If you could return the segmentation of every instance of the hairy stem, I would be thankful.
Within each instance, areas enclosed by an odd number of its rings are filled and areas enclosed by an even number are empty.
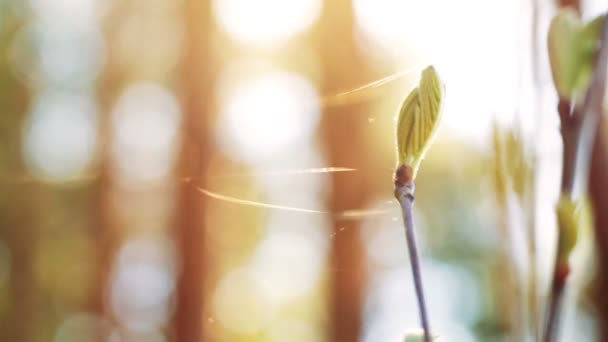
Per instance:
[[[406,238],[408,246],[409,256],[418,304],[420,318],[424,334],[424,342],[431,342],[431,336],[423,288],[420,262],[417,247],[413,218],[414,186],[412,182],[406,185],[396,185],[395,194],[400,204],[402,210],[404,222]]]

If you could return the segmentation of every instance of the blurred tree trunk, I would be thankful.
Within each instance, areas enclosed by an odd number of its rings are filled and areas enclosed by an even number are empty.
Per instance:
[[[36,225],[33,221],[36,216],[32,209],[31,201],[28,197],[34,193],[33,188],[37,184],[31,184],[26,186],[18,185],[9,188],[5,185],[1,187],[3,195],[13,200],[0,207],[0,239],[7,243],[10,270],[7,296],[6,300],[8,304],[7,311],[2,314],[0,321],[0,337],[2,341],[30,342],[35,340],[36,322],[35,318],[37,290],[33,264],[37,238]]]
[[[33,262],[37,239],[35,203],[37,184],[29,181],[21,181],[21,177],[25,177],[27,173],[22,157],[22,127],[30,96],[26,86],[15,77],[8,56],[9,49],[23,23],[23,18],[6,14],[1,20],[5,21],[0,24],[0,102],[3,111],[0,123],[0,195],[0,244],[6,244],[8,255],[1,255],[9,268],[5,284],[0,279],[0,341],[28,342],[34,341],[36,328],[35,322],[37,290]]]
[[[183,120],[182,143],[178,168],[178,175],[193,178],[199,186],[205,187],[205,178],[209,155],[208,131],[208,116],[211,87],[210,74],[212,68],[209,43],[210,24],[212,21],[209,1],[193,0],[186,0],[184,6],[185,28],[185,37],[184,54],[181,66],[181,94],[183,106]],[[205,198],[190,182],[180,182],[178,189],[178,194],[175,224],[178,255],[178,271],[177,304],[172,328],[173,340],[179,342],[198,342],[204,340],[203,319],[205,284],[204,280],[205,262]]]
[[[361,106],[346,106],[336,108],[326,108],[323,113],[322,124],[323,136],[328,163],[332,166],[357,168],[358,172],[352,173],[335,173],[331,175],[331,191],[328,205],[334,215],[333,222],[334,238],[332,242],[331,258],[330,323],[330,342],[355,342],[361,339],[363,312],[366,290],[367,274],[364,249],[359,232],[360,221],[343,221],[335,215],[346,210],[363,208],[369,201],[370,187],[364,173],[370,151],[366,150],[365,130],[368,123],[365,109]],[[354,43],[354,21],[351,1],[345,0],[325,1],[325,8],[320,25],[321,52],[324,82],[322,89],[324,94],[332,94],[344,89],[353,88],[369,80],[369,72]]]
[[[119,26],[120,22],[126,20],[125,16],[116,8],[112,8],[105,18],[104,27],[106,46],[106,64],[99,77],[97,93],[99,101],[98,140],[99,147],[98,154],[97,177],[94,186],[94,199],[95,205],[94,222],[94,234],[97,242],[96,249],[97,260],[95,285],[91,299],[91,308],[98,315],[109,321],[114,321],[112,314],[107,306],[114,258],[115,254],[121,243],[121,238],[116,223],[115,211],[111,203],[112,174],[110,169],[112,137],[111,130],[111,114],[112,108],[122,88],[127,82],[124,76],[124,71],[117,64],[119,57],[115,48],[120,35]],[[98,336],[101,341],[105,336]]]

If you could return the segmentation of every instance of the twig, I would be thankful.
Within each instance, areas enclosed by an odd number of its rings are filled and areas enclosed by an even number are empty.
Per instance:
[[[549,302],[549,308],[547,318],[547,323],[545,333],[544,342],[550,342],[555,341],[559,327],[559,318],[561,310],[561,306],[563,299],[564,290],[567,278],[570,270],[568,264],[563,264],[557,261],[556,261],[555,265],[550,297]]]
[[[403,166],[397,170],[395,182],[395,195],[401,206],[404,222],[405,231],[414,283],[418,304],[419,312],[421,323],[424,333],[424,342],[431,342],[431,336],[422,282],[422,277],[415,233],[415,229],[413,219],[413,212],[414,194],[415,186],[413,181],[409,180],[405,182],[400,182],[400,173],[408,168]]]
[[[606,176],[608,169],[608,158],[606,152],[606,140],[603,116],[603,104],[604,90],[606,86],[606,65],[608,58],[606,44],[606,26],[605,24],[602,39],[602,45],[599,53],[597,70],[598,82],[595,89],[596,99],[592,106],[592,114],[597,118],[595,127],[592,126],[594,138],[591,142],[592,146],[588,183],[586,188],[589,193],[594,215],[595,237],[599,260],[596,282],[595,299],[595,306],[599,313],[598,321],[601,328],[598,338],[603,341],[608,338],[608,331],[605,325],[608,315],[605,297],[605,292],[608,285],[608,275],[607,271],[608,259],[608,202],[606,194],[608,187]]]
[[[581,110],[573,109],[569,101],[561,99],[558,106],[562,127],[562,137],[564,145],[563,154],[563,169],[561,189],[562,195],[572,197],[575,181],[578,176],[582,191],[586,190],[588,172],[593,143],[596,137],[599,118],[602,113],[603,99],[606,87],[606,76],[608,57],[608,22],[604,20],[599,51],[596,60],[596,65],[590,87],[586,94]],[[551,342],[555,340],[559,327],[560,310],[563,294],[570,269],[567,259],[556,258],[551,291],[544,341]]]

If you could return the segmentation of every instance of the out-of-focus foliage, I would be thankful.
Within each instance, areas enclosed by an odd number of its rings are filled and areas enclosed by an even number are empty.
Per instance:
[[[594,62],[599,42],[604,16],[599,17],[587,23],[581,22],[579,15],[572,9],[562,9],[553,19],[549,29],[548,42],[550,62],[554,83],[560,97],[571,100],[575,103],[579,103],[590,82],[595,63]]]
[[[493,130],[493,151],[492,155],[494,168],[494,188],[499,204],[505,206],[511,191],[515,193],[522,204],[526,204],[528,197],[532,193],[533,181],[533,166],[530,154],[527,150],[521,133],[514,130],[509,130],[501,128],[495,123]]]

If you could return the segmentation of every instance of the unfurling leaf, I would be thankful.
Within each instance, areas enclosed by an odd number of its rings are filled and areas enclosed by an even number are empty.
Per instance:
[[[595,55],[598,50],[602,24],[605,17],[599,17],[586,24],[582,23],[577,13],[571,9],[563,9],[552,19],[549,30],[548,41],[549,57],[554,84],[560,97],[575,102],[579,101],[589,85],[593,71]]]
[[[444,98],[444,86],[433,66],[429,66],[422,73],[421,79],[418,87],[414,88],[406,98],[403,103],[398,113],[397,124],[397,142],[398,162],[399,166],[407,166],[412,172],[412,181],[415,177],[420,164],[432,142],[440,120]]]

